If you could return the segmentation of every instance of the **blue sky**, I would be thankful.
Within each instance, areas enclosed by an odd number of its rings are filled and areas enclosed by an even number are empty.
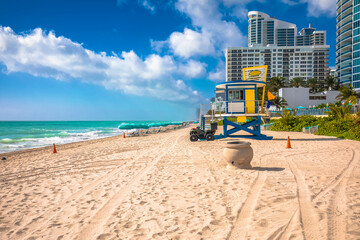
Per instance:
[[[229,46],[247,46],[247,12],[252,10],[264,12],[279,19],[297,24],[298,30],[311,24],[319,30],[327,30],[327,42],[330,46],[330,66],[335,66],[335,16],[336,0],[257,0],[167,0],[70,0],[55,1],[41,0],[0,0],[0,120],[190,120],[195,118],[196,109],[214,95],[214,88],[217,82],[225,81],[224,49]]]

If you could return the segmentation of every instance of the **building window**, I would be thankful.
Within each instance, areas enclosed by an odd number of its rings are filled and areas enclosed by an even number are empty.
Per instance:
[[[326,100],[326,96],[309,96],[309,100]]]
[[[240,100],[244,100],[244,90],[229,90],[229,100],[232,101]]]

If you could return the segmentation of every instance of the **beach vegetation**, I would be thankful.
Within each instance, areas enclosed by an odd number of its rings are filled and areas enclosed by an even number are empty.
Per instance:
[[[237,118],[235,117],[228,117],[227,120],[233,122],[237,122]],[[218,126],[223,126],[223,120],[224,119],[220,120],[216,123],[218,123]]]
[[[323,103],[322,103],[318,105],[314,108],[317,109],[322,109],[327,107],[327,104]]]
[[[340,87],[340,83],[339,79],[334,77],[334,76],[329,75],[326,79],[322,82],[324,86],[323,87],[328,90],[338,90]]]
[[[290,87],[296,87],[294,88],[305,87],[306,85],[306,84],[305,80],[301,77],[296,77],[290,80]]]
[[[356,98],[360,98],[360,94],[355,91],[352,86],[343,85],[339,90],[339,95],[335,98],[340,101],[345,101]]]
[[[353,120],[354,124],[360,124],[360,108],[359,111],[353,116]]]
[[[356,104],[356,100],[357,101],[355,96],[350,96],[347,100],[340,105],[332,104],[329,105],[329,113],[328,111],[329,118],[339,121],[343,120],[348,119],[352,116],[350,114],[351,106],[352,104]]]
[[[353,115],[350,112],[351,104],[357,101],[354,96],[349,98],[344,103],[330,104],[329,107],[328,116],[324,117],[317,117],[309,115],[295,116],[295,112],[291,113],[290,111],[285,110],[279,114],[280,118],[275,120],[272,120],[273,126],[271,126],[270,130],[275,131],[294,131],[301,132],[304,127],[318,126],[318,130],[316,133],[317,135],[334,136],[340,138],[356,140],[360,141],[360,111]]]
[[[284,77],[278,76],[274,76],[276,77],[271,77],[268,81],[266,85],[268,91],[273,92],[277,95],[279,91],[280,88],[282,88],[286,87],[286,79]]]
[[[286,105],[287,107],[287,102],[283,97],[275,96],[275,97],[272,101],[271,99],[271,104],[275,106],[277,110],[281,110],[280,109],[285,107]]]
[[[271,126],[270,130],[275,131],[294,131],[301,132],[303,127],[307,127],[314,126],[319,124],[319,120],[317,117],[309,115],[295,116],[295,112],[291,113],[290,111],[286,110],[279,114],[279,116],[281,116],[279,119],[270,121],[275,125]]]
[[[311,78],[307,80],[307,84],[310,89],[311,94],[312,93],[315,93],[319,91],[321,87],[320,88],[320,83],[318,79],[316,78]]]

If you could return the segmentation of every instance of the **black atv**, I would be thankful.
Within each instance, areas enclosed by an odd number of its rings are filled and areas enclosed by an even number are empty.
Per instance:
[[[205,139],[208,141],[212,141],[214,140],[214,136],[217,129],[217,122],[209,124],[211,125],[211,129],[205,131],[201,129],[200,128],[199,126],[195,128],[193,128],[190,132],[190,141],[194,142],[199,140],[197,139]]]

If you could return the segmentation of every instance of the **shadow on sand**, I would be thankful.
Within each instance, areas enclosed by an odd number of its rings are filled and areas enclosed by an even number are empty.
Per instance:
[[[252,170],[265,171],[282,171],[286,168],[276,167],[254,167],[248,170]]]
[[[298,139],[290,138],[291,141],[343,141],[344,139],[337,138],[333,137],[335,138],[312,138],[308,139],[304,138],[305,139],[300,138]],[[287,138],[276,138],[275,140],[275,138],[271,141],[287,141]]]

